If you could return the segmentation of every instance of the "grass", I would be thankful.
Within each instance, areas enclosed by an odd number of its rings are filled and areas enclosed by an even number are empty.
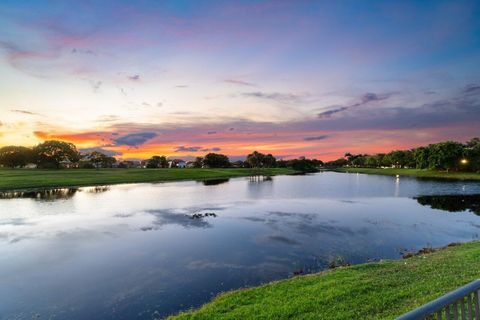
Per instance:
[[[426,178],[448,179],[465,180],[480,180],[480,173],[466,172],[451,172],[430,170],[420,169],[415,169],[381,168],[340,168],[335,170],[339,172],[361,173],[370,174],[395,175],[412,176]]]
[[[159,182],[187,180],[201,180],[231,178],[235,177],[248,176],[254,174],[270,175],[287,174],[294,173],[292,169],[276,168],[249,169],[237,168],[229,168],[227,169],[102,169],[98,170],[92,169],[74,169],[52,170],[28,169],[0,169],[0,190],[13,190],[33,188],[62,187],[101,185],[124,183]]]
[[[313,275],[295,277],[254,288],[237,290],[220,295],[211,302],[198,309],[170,317],[169,320],[202,319],[392,319],[480,277],[480,242],[472,242],[445,248],[430,254],[417,256],[403,260],[389,260],[340,268]]]

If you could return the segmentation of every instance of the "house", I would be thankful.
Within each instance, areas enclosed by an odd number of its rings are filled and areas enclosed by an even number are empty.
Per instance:
[[[63,168],[78,168],[78,163],[73,162],[71,161],[67,158],[65,158],[65,159],[59,162],[60,167]]]
[[[168,167],[171,168],[185,168],[186,166],[186,162],[184,160],[180,159],[173,159],[168,161]]]

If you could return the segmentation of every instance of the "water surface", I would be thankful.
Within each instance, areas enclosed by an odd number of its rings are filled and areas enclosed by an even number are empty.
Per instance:
[[[201,182],[184,182],[149,184],[133,184],[104,187],[48,190],[44,192],[0,193],[0,319],[131,319],[155,319],[205,303],[220,292],[235,288],[253,286],[273,280],[323,270],[336,260],[358,263],[386,258],[401,258],[401,250],[415,250],[427,246],[441,246],[454,242],[477,239],[480,231],[479,203],[480,184],[476,182],[421,180],[411,178],[325,172],[313,175],[242,178]]]

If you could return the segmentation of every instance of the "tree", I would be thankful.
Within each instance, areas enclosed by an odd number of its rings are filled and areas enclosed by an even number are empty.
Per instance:
[[[356,155],[351,161],[351,165],[355,167],[361,167],[365,166],[366,156],[362,155]]]
[[[7,146],[0,148],[0,165],[13,168],[18,167],[23,167],[27,164],[33,162],[33,153],[31,149],[26,147],[18,146]]]
[[[429,147],[420,147],[413,150],[413,156],[415,163],[415,167],[418,169],[425,169],[429,167],[429,158],[430,152]]]
[[[102,167],[107,168],[112,168],[117,161],[115,157],[111,156],[106,156],[103,160]]]
[[[464,150],[464,155],[467,161],[467,163],[462,165],[462,169],[477,172],[480,170],[480,138],[474,138],[472,139],[466,143]]]
[[[99,168],[102,167],[102,163],[104,162],[104,157],[105,159],[106,155],[102,153],[97,151],[94,151],[86,155],[87,159],[92,163],[95,168]]]
[[[300,157],[302,158],[292,160],[290,161],[292,169],[296,170],[297,171],[308,173],[318,172],[319,170],[317,166],[316,167],[316,162],[312,160],[306,159],[304,157]],[[344,159],[343,159],[343,160],[347,161]]]
[[[429,146],[430,151],[429,160],[429,168],[434,169],[446,169],[444,170],[456,169],[460,166],[460,159],[463,157],[464,151],[463,145],[460,143],[452,141],[440,142],[442,143],[433,144]]]
[[[229,167],[230,163],[229,159],[226,155],[214,153],[208,153],[204,158],[203,162],[207,167],[214,168],[222,168]]]
[[[74,163],[79,161],[80,155],[74,144],[61,141],[51,140],[45,142],[38,145],[33,148],[33,154],[36,161],[38,167],[47,168],[60,168],[62,162],[69,162]]]
[[[164,168],[168,167],[168,163],[166,157],[164,156],[154,156],[148,160],[147,163],[146,167],[149,168]]]
[[[276,163],[276,158],[271,154],[267,154],[264,159],[263,162],[263,167],[270,168],[275,167]]]
[[[108,156],[100,152],[96,151],[92,151],[92,152],[85,154],[82,158],[79,164],[81,168],[89,169],[96,168],[111,168],[116,161],[115,157]]]
[[[380,166],[380,164],[379,157],[375,155],[373,156],[367,156],[365,162],[365,166],[368,167],[375,168]]]
[[[348,164],[348,161],[344,158],[339,158],[339,159],[331,161],[326,162],[325,165],[328,167],[334,167],[332,168],[338,167],[342,167]]]
[[[254,152],[248,155],[247,154],[246,162],[248,163],[250,167],[254,168],[258,168],[263,166],[263,162],[265,158],[265,155],[259,152],[255,151]]]
[[[203,166],[203,161],[204,161],[203,157],[196,157],[193,163],[193,167],[196,168],[202,168]]]

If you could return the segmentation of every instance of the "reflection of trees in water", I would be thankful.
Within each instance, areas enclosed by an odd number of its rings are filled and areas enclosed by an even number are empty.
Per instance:
[[[223,183],[227,183],[229,181],[228,177],[227,179],[214,179],[204,180],[202,181],[203,185],[207,186],[223,184]]]
[[[273,181],[273,178],[271,176],[259,175],[251,175],[253,176],[249,176],[249,182],[260,182]]]
[[[100,193],[105,192],[110,190],[110,187],[108,186],[96,186],[92,187],[86,187],[80,188],[79,192],[80,191],[82,192],[93,193]]]
[[[51,201],[61,199],[68,199],[73,197],[77,192],[98,193],[105,192],[111,189],[107,186],[94,186],[96,187],[73,188],[58,188],[38,190],[18,191],[0,192],[0,199],[7,199],[22,198],[33,199],[43,201]]]
[[[480,216],[480,194],[474,195],[452,195],[430,196],[420,196],[416,198],[418,203],[425,206],[429,206],[434,209],[438,209],[453,212],[469,211],[474,213]]]
[[[56,188],[58,189],[53,189],[30,191],[3,192],[0,193],[0,199],[26,198],[49,201],[49,200],[66,199],[73,197],[78,190],[78,188]]]

